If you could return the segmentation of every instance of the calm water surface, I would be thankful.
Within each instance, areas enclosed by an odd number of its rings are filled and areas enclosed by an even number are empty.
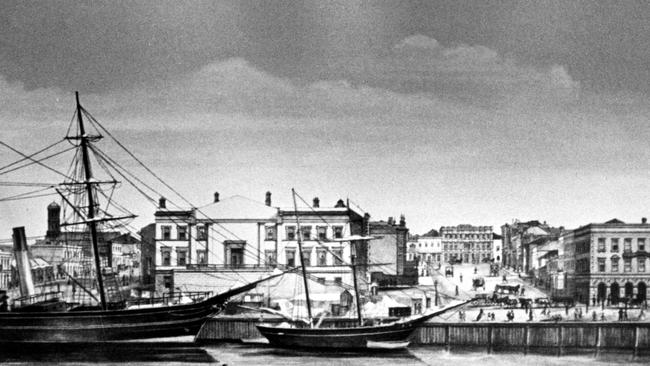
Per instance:
[[[255,346],[239,344],[221,344],[200,346],[186,342],[117,342],[106,345],[81,344],[73,345],[35,345],[8,347],[3,345],[0,351],[0,364],[64,364],[77,365],[82,364],[105,365],[129,364],[138,365],[205,365],[210,364],[234,366],[239,365],[254,366],[287,365],[334,366],[339,365],[362,366],[388,366],[433,365],[458,366],[462,365],[487,366],[558,365],[587,366],[635,363],[640,364],[650,364],[650,359],[635,359],[628,353],[608,353],[594,359],[593,355],[565,356],[559,357],[551,355],[524,355],[520,353],[504,353],[490,354],[480,351],[475,352],[457,351],[447,352],[438,348],[424,347],[412,347],[407,350],[384,352],[338,352],[316,353],[305,351],[276,349],[269,346]]]

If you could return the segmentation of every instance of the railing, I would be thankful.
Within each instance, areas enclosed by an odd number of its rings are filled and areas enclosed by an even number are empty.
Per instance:
[[[54,292],[50,292],[32,295],[18,298],[13,300],[13,307],[17,308],[35,304],[38,303],[56,300],[60,299],[64,293],[56,291]]]
[[[273,266],[264,264],[256,265],[258,264],[236,264],[238,265],[232,264],[190,264],[186,266],[187,269],[202,270],[222,270],[245,269],[268,269],[270,270],[274,268]]]
[[[128,306],[151,305],[164,305],[182,303],[180,302],[189,299],[193,302],[197,302],[206,299],[212,295],[212,291],[205,292],[201,292],[197,291],[193,292],[188,292],[184,291],[179,293],[164,294],[160,297],[142,298],[128,299]]]

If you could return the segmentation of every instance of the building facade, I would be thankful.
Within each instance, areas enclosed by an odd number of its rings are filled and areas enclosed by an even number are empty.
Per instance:
[[[373,237],[368,243],[368,258],[369,270],[371,274],[371,281],[379,284],[379,287],[402,286],[416,285],[418,282],[418,266],[417,257],[412,257],[408,255],[408,230],[405,218],[402,214],[398,223],[390,216],[387,221],[368,221],[367,235]]]
[[[440,235],[442,239],[442,247],[443,261],[446,263],[469,263],[476,264],[485,262],[489,262],[492,258],[493,247],[492,226],[475,226],[463,224],[463,225],[440,227]]]
[[[421,276],[429,276],[433,271],[441,266],[443,262],[442,237],[437,232],[433,233],[430,232],[417,238],[413,243],[418,261],[418,274]]]
[[[644,218],[641,223],[625,223],[616,219],[601,224],[593,223],[576,229],[561,236],[561,244],[564,248],[564,268],[567,284],[565,295],[574,297],[579,301],[593,301],[615,305],[621,302],[646,302],[648,295],[648,285],[650,281],[650,272],[648,265],[650,234],[650,226]]]

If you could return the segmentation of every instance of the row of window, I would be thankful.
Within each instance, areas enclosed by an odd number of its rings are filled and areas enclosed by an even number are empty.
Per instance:
[[[646,257],[638,257],[637,260],[637,272],[646,272]],[[623,258],[623,272],[632,272],[632,258]],[[619,266],[620,258],[611,258],[611,263],[610,272],[619,272]],[[606,272],[606,258],[598,258],[598,272]],[[584,271],[588,271],[588,261],[587,264],[587,269],[584,268],[585,264],[581,264],[577,260],[576,267],[576,271],[580,270]]]
[[[296,225],[285,225],[285,240],[292,241],[297,239]],[[331,236],[328,236],[328,226],[316,226],[316,235],[315,239],[320,240],[328,240]],[[302,235],[301,240],[312,240],[312,231],[313,227],[308,225],[300,225],[300,229]],[[275,240],[277,235],[275,226],[266,226],[266,240]],[[343,226],[332,226],[332,230],[331,237],[336,239],[343,238]]]
[[[443,234],[443,237],[447,239],[481,239],[483,240],[492,239],[492,234]]]
[[[443,250],[445,251],[458,250],[482,250],[487,251],[491,250],[491,243],[466,243],[462,244],[444,244],[443,246]]]
[[[176,237],[172,239],[172,225],[161,225],[161,240],[181,240],[185,241],[189,239],[188,225],[176,225]],[[328,234],[328,226],[316,226],[316,239],[321,240],[328,240],[330,237]],[[199,241],[203,241],[207,240],[207,225],[198,225],[195,240]],[[297,239],[296,234],[296,226],[288,225],[285,228],[285,240],[293,241]],[[302,240],[312,240],[312,226],[302,225],[301,224]],[[276,226],[265,226],[266,235],[265,240],[276,240]],[[343,226],[333,226],[331,236],[332,237],[338,239],[343,238]]]
[[[597,238],[597,252],[607,252],[607,238]],[[633,238],[623,238],[623,251],[633,251]],[[619,238],[610,238],[610,252],[619,252]],[[645,251],[646,238],[636,238],[636,251]]]
[[[324,266],[328,265],[328,261],[334,265],[343,265],[342,257],[343,253],[342,248],[332,248],[329,252],[323,248],[316,249],[316,260],[312,263],[312,248],[303,248],[303,258],[306,266],[310,266],[315,265],[320,266]],[[188,264],[188,248],[176,248],[176,266],[184,266]],[[286,265],[289,267],[295,267],[297,262],[300,262],[296,258],[296,250],[291,248],[285,250],[286,258]],[[171,248],[161,248],[161,266],[171,266]],[[277,259],[274,250],[267,250],[265,254],[266,261],[266,265],[274,267],[277,263]],[[207,250],[197,250],[197,264],[207,264]]]
[[[176,236],[175,240],[188,240],[189,236],[188,229],[188,225],[176,225]],[[195,228],[197,229],[196,236],[195,240],[199,241],[203,241],[207,240],[207,225],[199,225]],[[161,240],[172,240],[172,225],[161,225]]]
[[[313,248],[303,248],[303,253],[302,257],[304,261],[304,266],[327,266],[329,262],[335,265],[343,265],[343,252],[342,248],[333,248],[328,251],[324,248],[316,248],[316,261],[313,261],[312,255],[314,251]],[[301,261],[297,256],[297,250],[293,248],[288,248],[285,250],[286,266],[289,267],[294,267]],[[274,250],[266,250],[266,266],[275,266],[277,262],[276,254]]]

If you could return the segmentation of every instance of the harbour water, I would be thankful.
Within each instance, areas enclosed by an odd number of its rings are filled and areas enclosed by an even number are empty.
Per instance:
[[[0,364],[74,364],[113,365],[117,364],[184,365],[202,365],[209,364],[233,366],[237,365],[256,366],[285,365],[336,366],[340,365],[361,366],[461,365],[470,364],[485,366],[557,365],[590,366],[634,363],[647,364],[650,358],[634,358],[628,353],[607,352],[596,357],[592,354],[555,356],[540,354],[504,353],[488,354],[484,351],[456,350],[450,352],[434,347],[411,347],[406,350],[383,352],[347,352],[343,351],[315,353],[311,351],[278,349],[269,346],[226,343],[199,346],[190,342],[116,342],[108,344],[44,345],[43,344],[17,347],[4,347],[0,353]]]

